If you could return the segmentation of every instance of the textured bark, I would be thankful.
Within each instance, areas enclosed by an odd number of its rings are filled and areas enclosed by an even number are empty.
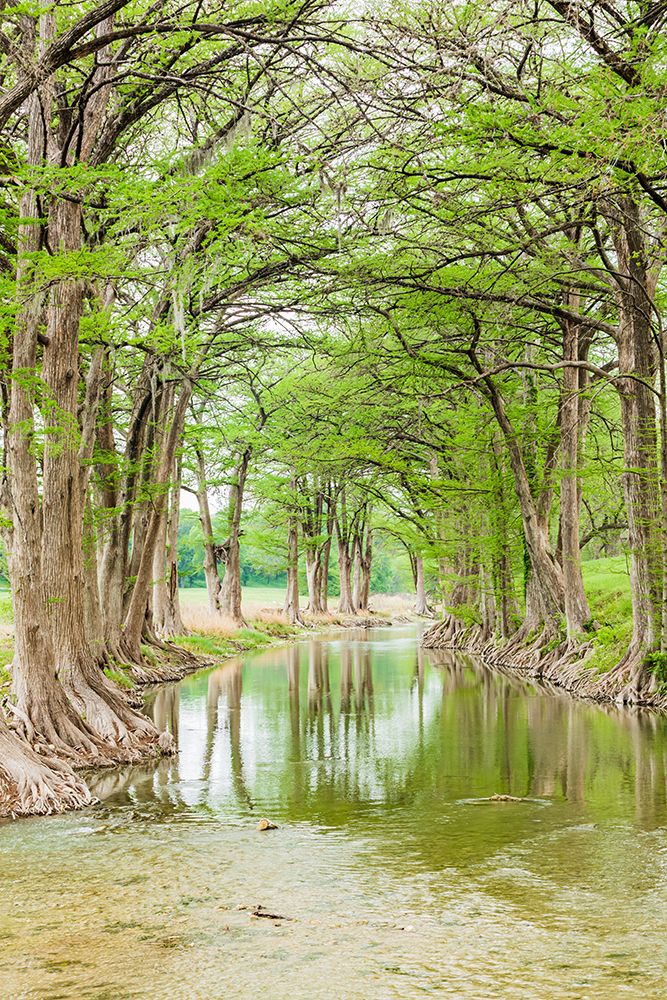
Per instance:
[[[52,757],[39,754],[9,729],[4,721],[0,718],[0,818],[30,815],[46,815],[83,807],[92,803],[92,796],[84,781],[67,765]]]
[[[530,564],[532,585],[540,606],[540,615],[549,631],[557,631],[564,616],[564,586],[562,572],[555,559],[535,499],[532,494],[529,480],[520,444],[515,431],[506,413],[503,399],[492,378],[484,376],[484,382],[497,421],[504,438],[514,479],[515,489],[519,503],[526,546]]]
[[[339,572],[339,585],[340,593],[338,605],[338,612],[344,614],[355,614],[353,599],[351,579],[353,534],[352,529],[348,521],[347,500],[344,488],[340,496],[340,501],[335,516],[335,524]]]
[[[591,615],[583,584],[580,549],[580,516],[581,488],[579,476],[579,443],[581,439],[581,426],[584,416],[581,394],[585,386],[582,371],[574,366],[564,368],[560,419],[561,430],[560,542],[561,560],[563,571],[566,625],[568,637],[572,639],[581,634]],[[564,321],[563,326],[563,360],[576,362],[582,359],[580,347],[580,326],[572,321]],[[578,306],[577,301],[569,303],[575,312]]]
[[[165,628],[171,636],[186,635],[187,631],[182,619],[178,570],[178,535],[180,516],[180,499],[182,475],[180,456],[176,462],[176,468],[172,487],[169,513],[167,537],[166,571],[167,583],[167,599],[165,621]]]
[[[221,603],[220,598],[221,582],[218,570],[217,553],[214,537],[208,495],[205,460],[202,450],[197,448],[195,452],[197,460],[197,498],[199,510],[199,517],[202,530],[204,551],[204,561],[203,565],[207,590],[209,613],[215,615],[221,613]]]
[[[154,558],[161,520],[167,503],[169,474],[174,465],[176,450],[182,435],[184,420],[191,392],[191,382],[185,378],[175,404],[169,407],[168,430],[162,434],[157,472],[154,482],[157,491],[146,530],[137,572],[132,589],[124,624],[122,640],[122,649],[131,662],[139,663],[141,659],[141,639],[146,619]]]
[[[340,589],[340,593],[338,605],[338,611],[343,614],[354,614],[355,610],[353,599],[351,581],[352,560],[346,545],[338,544],[338,558]]]
[[[636,694],[649,680],[644,662],[646,654],[661,647],[663,568],[663,554],[655,396],[653,390],[656,375],[657,351],[651,328],[655,280],[650,274],[646,256],[642,220],[637,206],[630,197],[620,198],[608,216],[614,239],[618,263],[617,284],[617,300],[619,308],[618,350],[619,374],[617,385],[620,396],[625,468],[623,486],[631,553],[630,575],[633,617],[633,632],[628,652],[615,670],[627,674],[630,690]]]
[[[308,594],[308,610],[312,613],[320,613],[324,610],[322,606],[322,566],[320,553],[317,549],[306,548],[306,574]]]
[[[153,626],[160,637],[168,637],[169,631],[167,603],[168,599],[166,573],[167,534],[168,522],[168,513],[166,505],[159,520],[154,552],[152,576],[152,590],[150,606]]]
[[[230,489],[228,516],[228,538],[225,548],[226,552],[225,571],[220,594],[220,601],[222,612],[238,624],[245,624],[242,609],[241,565],[240,548],[241,523],[245,485],[251,454],[250,447],[242,455],[237,467]]]
[[[353,540],[352,549],[353,553],[352,560],[352,572],[351,576],[352,582],[352,604],[355,611],[360,610],[362,569],[361,564],[361,546],[358,535],[355,535]]]
[[[298,531],[296,517],[292,516],[289,520],[288,527],[287,562],[287,584],[284,612],[290,624],[303,623],[300,613],[299,600],[298,561]],[[294,483],[292,488],[296,488]]]
[[[104,632],[104,622],[99,593],[97,555],[97,543],[92,506],[89,499],[85,504],[83,540],[84,574],[84,621],[86,638],[93,655],[97,662],[103,662],[107,656]]]
[[[333,524],[329,524],[327,539],[323,545],[321,555],[321,570],[319,584],[320,588],[319,601],[320,608],[323,613],[328,613],[329,581],[329,572],[332,538]]]
[[[484,566],[481,566],[479,573],[479,605],[481,617],[481,635],[486,640],[491,638],[496,634],[497,620],[497,612],[494,592],[490,576]]]
[[[352,602],[356,611],[368,611],[370,596],[370,582],[372,565],[373,545],[373,535],[368,523],[371,509],[368,509],[354,537],[353,547],[354,551],[354,582]]]
[[[102,457],[96,468],[99,487],[98,517],[101,552],[99,560],[99,585],[105,628],[105,640],[108,649],[119,655],[122,627],[130,591],[126,582],[130,573],[129,550],[131,537],[137,565],[147,516],[146,502],[140,503],[138,497],[140,488],[149,486],[152,463],[150,456],[155,420],[159,418],[160,394],[156,387],[157,375],[153,359],[147,358],[134,393],[133,406],[128,428],[124,454],[118,454],[113,430],[112,405],[112,389],[115,373],[107,362],[97,432],[97,445]]]
[[[40,247],[40,226],[28,223],[20,226],[17,278],[21,307],[17,320],[12,349],[12,373],[7,451],[12,526],[9,565],[15,620],[15,649],[13,684],[22,731],[33,742],[42,737],[61,752],[82,762],[98,760],[102,748],[93,731],[79,718],[56,678],[56,653],[53,630],[54,606],[49,603],[43,564],[43,525],[33,444],[34,430],[34,377],[37,337],[44,300],[34,287],[28,255]],[[68,486],[72,491],[71,503],[76,507],[79,484],[78,457],[73,479],[54,482],[47,455],[45,462],[45,518],[58,504],[57,494],[62,487],[56,525],[49,524],[48,541],[52,531],[58,552],[62,550],[62,537],[72,513]],[[66,450],[77,455],[76,395],[78,366],[70,372],[68,363],[65,370],[68,399],[73,393],[74,403],[60,415],[57,398],[47,397],[51,420],[61,425]],[[74,322],[78,322],[76,282],[55,282],[50,294],[49,329],[56,332],[59,308],[74,299]],[[39,163],[45,152],[38,123],[40,111],[36,96],[31,102],[31,121],[28,162]],[[78,234],[78,206],[68,210],[62,206],[52,217],[57,232],[62,227],[61,239],[76,239]],[[34,193],[29,191],[21,198],[21,217],[36,218],[39,214]],[[81,526],[75,539],[82,567]],[[58,572],[67,572],[68,554]],[[78,628],[83,629],[82,608]],[[84,585],[82,571],[78,586]]]
[[[508,638],[517,628],[520,616],[518,602],[516,596],[512,563],[512,548],[508,527],[510,516],[507,492],[504,482],[505,470],[505,459],[499,434],[495,432],[493,436],[491,453],[494,472],[493,483],[494,495],[490,515],[493,533],[496,540],[492,560],[492,572],[497,614],[498,629],[502,638]]]
[[[179,456],[175,461],[174,472],[168,505],[162,517],[155,548],[152,605],[153,622],[158,635],[163,638],[173,638],[187,633],[181,617],[178,583],[178,530],[180,510],[181,475],[181,462]]]
[[[427,599],[425,583],[423,558],[415,554],[414,561],[413,575],[415,584],[416,599],[415,610],[418,615],[423,616],[428,616],[430,612]]]
[[[308,591],[308,609],[315,614],[326,612],[328,599],[328,572],[332,530],[331,507],[327,493],[315,477],[311,484],[306,480],[304,491],[304,502],[301,509],[301,520],[304,542],[306,562],[306,572]]]
[[[44,347],[42,377],[48,391],[48,404],[43,467],[42,508],[47,531],[43,531],[41,561],[57,676],[70,701],[90,729],[104,739],[103,752],[118,760],[139,759],[145,746],[152,745],[158,750],[160,735],[149,720],[130,709],[121,695],[100,670],[101,662],[91,648],[85,626],[84,596],[86,589],[86,576],[84,571],[83,508],[80,435],[77,421],[79,328],[83,291],[80,281],[65,279],[51,285],[47,314],[47,343]],[[80,211],[78,203],[57,200],[48,221],[51,243],[65,251],[77,249],[81,245]],[[29,717],[35,710],[25,698],[19,704]]]

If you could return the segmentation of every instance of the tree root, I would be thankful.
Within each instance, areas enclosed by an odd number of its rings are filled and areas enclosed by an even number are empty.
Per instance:
[[[609,701],[636,704],[649,702],[660,707],[667,707],[667,698],[655,694],[647,698],[648,691],[639,687],[637,681],[641,674],[641,660],[630,650],[619,664],[601,679],[585,665],[593,650],[593,644],[587,641],[579,643],[566,639],[559,641],[555,632],[545,629],[536,636],[523,627],[508,639],[500,641],[485,634],[479,626],[467,627],[450,615],[427,631],[422,638],[422,646],[432,649],[445,648],[463,651],[476,655],[491,666],[505,668],[512,672],[537,678],[581,697],[599,701]]]
[[[645,664],[646,650],[641,648],[636,644],[631,644],[621,660],[609,671],[605,674],[600,683],[600,689],[618,703],[628,705],[637,705],[649,703],[665,702],[664,695],[660,695],[657,690],[656,678],[646,672]]]
[[[56,756],[67,761],[74,767],[104,766],[115,763],[103,739],[78,715],[60,687],[56,685],[47,697],[43,691],[38,698],[29,692],[23,692],[16,705],[7,704],[15,718],[15,729],[22,738],[39,752]]]
[[[9,729],[0,718],[0,817],[14,817],[32,815],[47,815],[85,807],[94,801],[84,781],[66,764],[52,757],[41,757],[23,740]]]
[[[145,661],[141,663],[134,663],[130,665],[130,675],[137,685],[146,686],[179,681],[190,673],[212,665],[209,661],[192,656],[175,663],[169,660],[162,661],[152,664]]]
[[[121,641],[117,652],[116,661],[128,669],[130,678],[139,686],[144,686],[179,681],[190,673],[208,666],[209,662],[172,643],[160,640],[152,631],[142,636],[142,645],[150,647],[155,659],[149,659],[140,648],[134,649],[130,643]],[[135,707],[139,707],[136,702],[132,702],[131,697],[125,699]]]
[[[146,758],[174,752],[173,739],[169,734],[160,732],[147,717],[133,710],[101,671],[88,678],[78,670],[64,685],[66,693],[74,706],[106,744],[116,763],[135,763]]]

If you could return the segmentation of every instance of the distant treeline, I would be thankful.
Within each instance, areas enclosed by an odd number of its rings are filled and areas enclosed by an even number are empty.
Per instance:
[[[241,582],[244,587],[268,587],[285,588],[287,581],[285,562],[284,541],[280,528],[274,529],[258,517],[249,516],[245,532],[241,540]],[[400,545],[380,535],[376,538],[371,576],[371,592],[376,593],[397,593],[412,590],[412,583],[407,556]],[[181,509],[178,536],[178,570],[180,586],[186,588],[205,587],[203,537],[198,513],[189,509]],[[330,596],[339,596],[340,586],[337,562],[333,559],[328,576],[329,584],[328,588]],[[226,514],[220,513],[213,517],[214,536],[217,544],[225,540]],[[300,582],[306,591],[305,566],[300,566]]]

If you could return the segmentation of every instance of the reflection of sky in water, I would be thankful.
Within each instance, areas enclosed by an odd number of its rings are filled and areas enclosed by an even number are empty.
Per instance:
[[[155,693],[150,707],[157,720],[179,734],[180,754],[175,760],[99,775],[93,780],[104,805],[77,815],[0,826],[4,878],[0,882],[0,997],[285,997],[413,1000],[417,995],[486,998],[664,997],[667,993],[665,938],[667,930],[666,719],[581,703],[491,671],[462,657],[417,650],[412,627],[311,639],[239,659]],[[276,927],[244,908],[259,903],[296,919]],[[480,801],[498,791],[531,799],[502,804]],[[258,834],[255,822],[265,814],[280,824],[277,832]]]

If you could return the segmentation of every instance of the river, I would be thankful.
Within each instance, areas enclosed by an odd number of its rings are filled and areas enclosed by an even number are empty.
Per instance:
[[[667,996],[667,719],[586,704],[494,672],[464,657],[420,650],[414,626],[320,636],[242,657],[149,695],[148,711],[178,736],[180,756],[157,765],[102,774],[92,782],[102,804],[77,814],[0,825],[0,997],[5,998],[236,998],[357,1000],[433,998],[662,998]],[[497,793],[523,797],[521,802],[484,801]],[[277,824],[275,831],[256,830],[263,816]]]

